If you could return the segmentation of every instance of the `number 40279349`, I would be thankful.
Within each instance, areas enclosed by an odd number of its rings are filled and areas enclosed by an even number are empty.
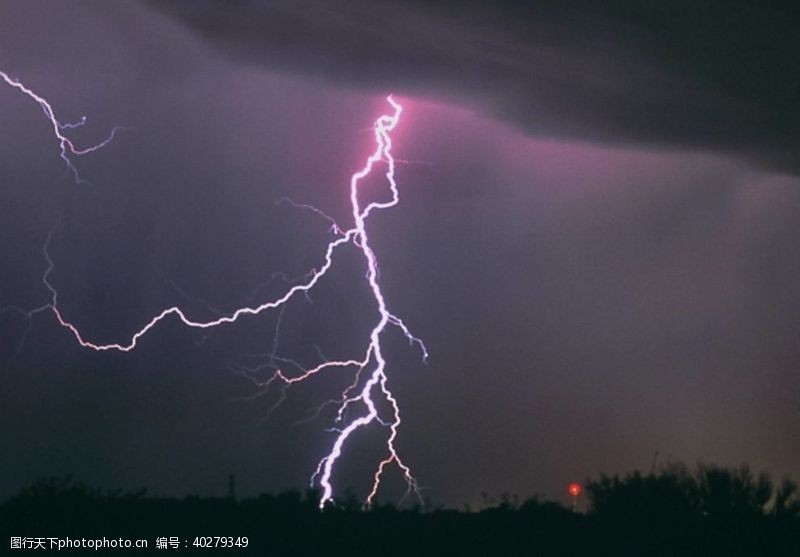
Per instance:
[[[203,548],[220,547],[241,548],[248,547],[249,541],[247,537],[236,537],[214,536],[204,536],[202,537],[196,537],[193,542],[192,546]]]

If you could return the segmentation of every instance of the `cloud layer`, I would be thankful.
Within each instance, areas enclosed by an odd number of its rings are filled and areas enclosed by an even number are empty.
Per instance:
[[[758,2],[689,1],[644,4],[635,1],[589,2],[413,2],[358,0],[333,3],[317,0],[262,2],[209,0],[195,1],[151,2],[153,8],[167,13],[216,48],[237,60],[373,91],[393,91],[456,101],[482,109],[537,136],[585,139],[598,142],[731,153],[770,168],[793,172],[800,171],[800,72],[797,8],[769,8]]]

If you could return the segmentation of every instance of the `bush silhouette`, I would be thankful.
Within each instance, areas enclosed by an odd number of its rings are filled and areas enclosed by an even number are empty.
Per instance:
[[[0,504],[0,536],[6,549],[10,536],[113,537],[150,540],[149,550],[130,550],[140,555],[155,553],[156,537],[177,536],[188,545],[172,553],[196,554],[202,550],[191,545],[196,536],[248,536],[248,549],[220,550],[243,555],[361,555],[512,556],[516,555],[713,556],[800,555],[800,503],[797,484],[787,478],[776,486],[766,473],[755,474],[746,466],[730,468],[701,464],[690,471],[684,464],[672,464],[645,474],[637,471],[621,476],[603,476],[587,481],[588,513],[574,513],[559,503],[532,498],[523,501],[512,495],[486,496],[478,512],[441,509],[399,508],[384,503],[365,510],[355,497],[345,497],[339,505],[318,510],[319,493],[291,491],[248,498],[191,496],[180,499],[148,496],[145,491],[101,491],[68,477],[42,479]],[[59,551],[60,555],[86,555],[86,551]]]
[[[748,518],[770,516],[797,517],[800,513],[797,484],[786,478],[777,490],[768,474],[762,472],[755,476],[746,464],[736,468],[726,468],[714,465],[699,464],[693,474],[683,463],[675,463],[645,475],[637,471],[623,477],[602,475],[598,480],[589,480],[585,486],[590,499],[590,512],[597,515],[618,515],[630,518],[646,518],[664,516],[681,517]]]

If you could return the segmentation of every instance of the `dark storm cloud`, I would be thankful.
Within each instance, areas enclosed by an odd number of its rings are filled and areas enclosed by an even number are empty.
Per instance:
[[[478,107],[538,135],[585,139],[602,142],[728,152],[765,166],[791,172],[800,171],[800,105],[799,18],[796,8],[767,7],[763,2],[682,1],[666,3],[647,3],[625,0],[609,2],[412,2],[352,0],[334,3],[316,0],[264,2],[208,0],[200,1],[151,2],[151,6],[178,20],[231,57],[289,72],[316,76],[344,85],[450,99]]]

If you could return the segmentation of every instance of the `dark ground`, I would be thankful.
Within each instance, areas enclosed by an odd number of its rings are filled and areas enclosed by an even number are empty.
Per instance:
[[[730,469],[702,465],[692,472],[678,464],[645,475],[637,472],[621,477],[604,477],[586,482],[589,512],[576,514],[556,503],[530,499],[521,503],[508,497],[479,510],[401,510],[387,505],[363,512],[354,499],[319,513],[315,493],[288,492],[249,499],[187,497],[183,499],[152,498],[143,492],[100,492],[68,478],[43,479],[0,505],[1,554],[7,554],[11,537],[111,538],[146,539],[150,549],[47,549],[11,549],[9,554],[110,555],[162,554],[261,555],[379,555],[494,556],[521,555],[780,556],[800,555],[800,506],[796,484],[788,480],[776,485],[765,475],[754,475],[745,467]],[[230,536],[234,547],[195,547],[197,536],[211,536],[209,543],[217,543],[213,536]],[[156,549],[156,538],[178,537],[182,548]],[[245,535],[249,539],[246,549],[235,545]]]

